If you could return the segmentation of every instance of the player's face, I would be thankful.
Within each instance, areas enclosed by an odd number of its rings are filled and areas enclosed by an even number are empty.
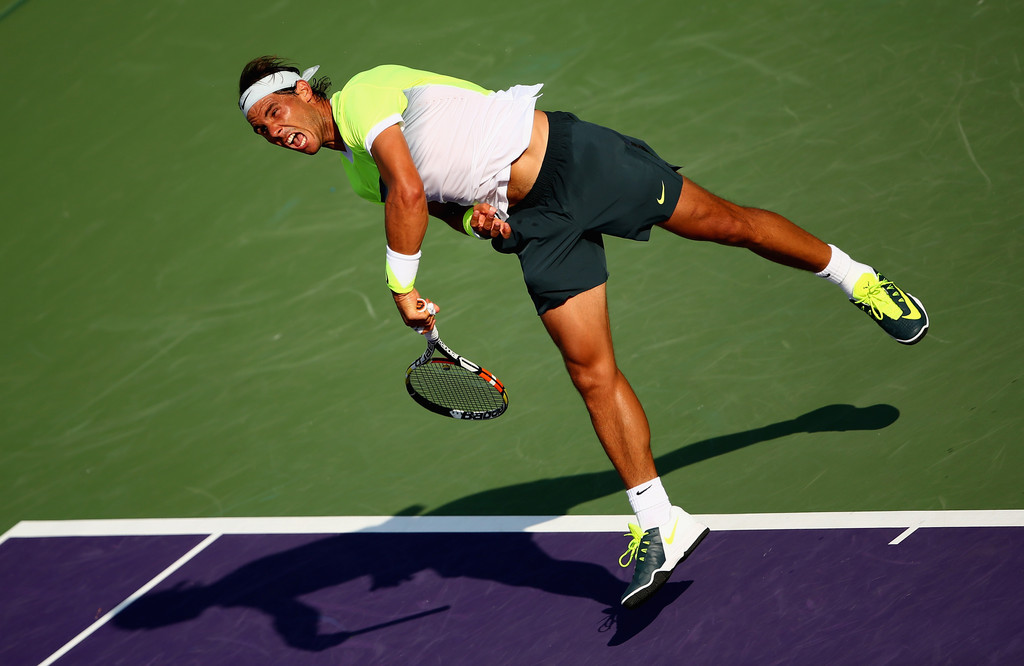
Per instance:
[[[308,85],[303,86],[301,81],[295,94],[284,94],[276,93],[268,95],[253,105],[246,117],[256,133],[262,136],[274,145],[312,155],[320,149],[323,141],[322,130],[322,119],[315,106]]]

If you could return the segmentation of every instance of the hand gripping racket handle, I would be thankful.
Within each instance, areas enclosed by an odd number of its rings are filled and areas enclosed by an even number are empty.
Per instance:
[[[434,327],[430,331],[424,332],[422,328],[416,328],[417,333],[423,334],[427,337],[428,343],[432,348],[438,341],[439,337],[438,329],[435,321]],[[436,309],[433,303],[424,299],[419,299],[417,303],[417,309],[425,309],[432,315],[436,314]]]

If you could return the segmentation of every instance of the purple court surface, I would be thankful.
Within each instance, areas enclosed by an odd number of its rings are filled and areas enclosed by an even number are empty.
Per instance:
[[[630,572],[616,563],[629,540],[612,531],[409,532],[363,530],[349,533],[195,534],[24,537],[13,530],[0,543],[0,664],[448,664],[628,663],[663,664],[1024,664],[1024,527],[1006,526],[805,528],[797,529],[716,529],[651,602],[633,612],[617,604]]]

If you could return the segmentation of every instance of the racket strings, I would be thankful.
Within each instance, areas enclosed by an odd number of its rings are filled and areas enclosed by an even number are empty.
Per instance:
[[[505,403],[504,398],[500,392],[486,380],[474,373],[446,360],[435,359],[412,370],[409,374],[409,384],[416,393],[433,403],[446,409],[470,412],[488,412],[502,407]]]

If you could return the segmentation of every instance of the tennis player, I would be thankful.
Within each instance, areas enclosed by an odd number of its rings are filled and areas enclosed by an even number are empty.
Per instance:
[[[646,241],[655,224],[681,237],[747,248],[769,260],[813,273],[839,286],[846,296],[900,343],[914,344],[923,338],[930,323],[922,303],[871,268],[772,212],[740,206],[713,195],[679,173],[643,142],[562,112],[543,112],[535,108],[542,84],[491,91],[464,80],[389,64],[356,74],[340,91],[331,95],[329,78],[314,79],[317,67],[302,71],[275,57],[264,56],[247,63],[240,78],[240,108],[255,132],[276,146],[313,155],[323,147],[337,152],[350,184],[361,197],[384,206],[386,282],[406,326],[433,327],[433,316],[422,307],[416,281],[429,214],[471,237],[490,239],[495,250],[518,255],[528,292],[589,411],[598,438],[623,481],[638,524],[630,526],[631,543],[619,563],[626,567],[635,561],[633,577],[621,601],[629,609],[646,601],[705,537],[709,529],[670,501],[653,463],[648,422],[640,402],[615,362],[606,298],[606,266],[602,235]]]

